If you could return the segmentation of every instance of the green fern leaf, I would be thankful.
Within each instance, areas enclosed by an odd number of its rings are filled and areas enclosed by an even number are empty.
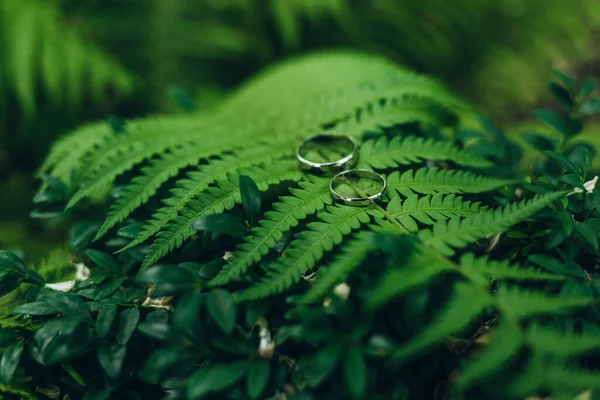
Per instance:
[[[490,167],[492,163],[467,150],[460,149],[451,142],[435,140],[431,138],[427,139],[415,136],[408,136],[404,137],[396,136],[390,140],[386,137],[382,137],[376,140],[370,140],[361,145],[359,161],[364,166],[370,166],[376,169],[383,169],[429,160],[437,161],[442,160],[449,160],[461,166],[480,168]]]
[[[533,325],[527,330],[526,337],[528,342],[535,351],[549,355],[566,359],[588,354],[600,350],[600,337],[595,334],[580,334],[560,332],[550,328],[537,325]]]
[[[492,190],[505,185],[515,183],[515,181],[482,176],[465,171],[459,170],[440,170],[436,168],[430,168],[424,167],[417,170],[407,170],[401,174],[397,171],[390,174],[387,179],[388,187],[393,196],[394,190],[405,196],[409,196],[418,193],[426,194],[445,193],[477,193]]]
[[[443,126],[447,125],[456,118],[452,112],[447,108],[435,102],[415,96],[405,96],[403,97],[390,97],[384,102],[376,102],[371,104],[367,107],[363,107],[354,117],[347,118],[333,126],[336,130],[352,136],[359,137],[365,132],[370,131],[379,131],[383,128],[388,128],[396,125],[417,122],[429,124],[436,126]]]
[[[600,371],[596,370],[586,369],[572,365],[567,365],[557,362],[549,363],[544,366],[544,387],[549,389],[551,393],[561,395],[568,395],[568,398],[572,398],[584,391],[595,389],[600,389]]]
[[[276,243],[282,237],[284,232],[297,225],[299,221],[321,209],[327,204],[331,204],[331,197],[329,191],[329,181],[324,179],[314,182],[299,182],[301,189],[290,188],[292,196],[281,197],[279,202],[272,204],[274,211],[265,212],[264,219],[259,222],[260,226],[253,229],[252,234],[240,245],[234,255],[232,263],[224,267],[217,276],[209,284],[214,285],[222,285],[240,276],[253,264],[259,261]]]
[[[537,196],[531,199],[511,204],[505,207],[462,219],[458,217],[445,221],[439,221],[434,225],[432,230],[423,230],[419,232],[419,236],[424,243],[434,248],[443,254],[448,255],[454,254],[453,248],[462,248],[479,239],[502,231],[521,220],[530,216],[553,201],[565,196],[566,192],[556,192]]]
[[[513,358],[520,348],[525,344],[521,333],[511,322],[501,322],[498,328],[494,331],[490,342],[476,359],[467,363],[456,381],[455,386],[458,390],[462,390],[473,383],[496,373]]]
[[[192,226],[195,221],[204,216],[223,212],[241,201],[241,197],[238,184],[238,177],[235,173],[229,180],[222,180],[217,182],[215,187],[209,188],[198,196],[188,202],[186,206],[179,215],[170,221],[156,236],[157,238],[151,247],[143,262],[142,268],[146,268],[171,251],[179,247],[195,232]],[[275,184],[285,180],[299,180],[301,176],[295,161],[291,160],[277,164],[267,171],[260,167],[242,172],[254,180],[261,190],[267,189],[270,184]]]
[[[344,280],[353,270],[359,266],[371,250],[371,246],[367,241],[367,232],[362,231],[356,234],[354,238],[347,243],[341,250],[340,254],[326,267],[320,267],[318,273],[316,283],[302,298],[301,302],[307,304],[317,301],[327,294],[334,285]]]
[[[365,295],[367,309],[375,309],[382,306],[389,301],[402,295],[415,288],[428,283],[441,276],[443,272],[452,271],[451,264],[442,262],[437,258],[427,253],[427,249],[418,249],[409,259],[406,266],[390,269],[383,274],[369,291]]]
[[[471,253],[467,253],[460,258],[460,268],[463,270],[467,269],[475,273],[484,275],[495,280],[538,281],[558,281],[565,280],[567,277],[547,273],[533,268],[528,268],[521,266],[513,265],[511,266],[508,260],[499,261],[495,260],[490,260],[484,257],[477,258]]]
[[[409,196],[402,202],[398,196],[394,197],[388,204],[386,210],[389,213],[396,219],[410,232],[416,232],[418,229],[417,221],[427,225],[432,225],[437,221],[459,216],[463,217],[472,216],[483,211],[484,209],[480,210],[480,203],[463,202],[462,197],[458,197],[453,194],[449,195],[436,194],[432,196],[419,197],[416,195]]]
[[[150,166],[141,169],[141,175],[133,179],[131,183],[127,186],[113,205],[106,219],[95,237],[96,240],[103,236],[110,229],[122,221],[136,209],[148,200],[159,188],[164,182],[178,174],[180,169],[193,164],[199,161],[198,150],[194,147],[182,147],[171,152],[152,162]]]
[[[393,358],[399,361],[403,360],[424,350],[433,346],[439,345],[446,337],[458,333],[467,327],[475,318],[479,317],[484,309],[493,303],[492,297],[483,290],[478,287],[464,283],[456,283],[451,298],[444,310],[434,317],[433,322],[429,325],[411,341],[406,344],[394,353]]]
[[[590,304],[593,300],[592,298],[580,297],[562,297],[554,295],[548,296],[542,293],[533,291],[529,291],[515,287],[501,286],[497,292],[497,307],[505,314],[514,319],[523,319],[537,315],[549,314],[562,312],[577,308],[581,308]]]
[[[269,266],[266,276],[259,282],[244,291],[238,299],[242,301],[260,298],[281,292],[299,280],[305,271],[316,266],[318,262],[324,255],[326,251],[331,251],[334,246],[342,242],[344,236],[350,234],[354,229],[358,229],[361,225],[370,221],[370,215],[381,216],[379,211],[371,207],[354,207],[345,206],[341,207],[329,207],[326,212],[322,212],[318,216],[323,222],[312,222],[307,225],[308,229],[299,233],[297,238],[291,242],[288,248],[279,259]]]
[[[234,173],[237,169],[250,167],[259,163],[267,167],[275,160],[286,155],[289,149],[281,149],[277,146],[272,147],[264,145],[237,152],[233,155],[224,155],[201,167],[200,170],[188,173],[188,178],[178,181],[175,188],[171,190],[172,196],[162,201],[165,205],[156,211],[148,222],[144,225],[136,239],[120,250],[120,252],[142,243],[158,232],[172,219],[176,217],[191,199],[198,195],[216,180],[223,179],[230,173]]]

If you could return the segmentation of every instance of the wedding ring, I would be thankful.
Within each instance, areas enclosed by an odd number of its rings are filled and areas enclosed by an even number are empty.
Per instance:
[[[352,206],[363,206],[372,204],[384,195],[387,187],[387,182],[383,176],[375,172],[364,169],[353,169],[344,171],[339,173],[332,178],[330,182],[330,191],[332,198],[344,204]],[[364,183],[368,183],[368,180],[372,182],[366,188]],[[377,191],[373,194],[369,194],[375,191]]]
[[[351,136],[339,134],[329,131],[327,131],[311,137],[302,142],[297,148],[296,155],[303,169],[315,169],[324,172],[328,172],[337,170],[341,167],[353,164],[356,160],[358,148],[358,144]],[[339,154],[334,155],[334,160],[327,160],[327,158],[323,153],[328,145],[335,145],[335,151],[344,150],[343,156],[339,158]]]

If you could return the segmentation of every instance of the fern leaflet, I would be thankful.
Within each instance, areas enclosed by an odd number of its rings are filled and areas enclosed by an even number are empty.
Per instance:
[[[557,192],[537,196],[531,199],[511,204],[505,207],[461,219],[459,217],[453,218],[448,221],[439,221],[434,225],[432,230],[427,229],[419,232],[419,236],[425,244],[431,246],[443,254],[448,255],[454,254],[452,247],[461,248],[483,237],[500,232],[508,227],[533,214],[553,201],[564,196],[565,192]]]
[[[251,234],[238,248],[234,255],[232,263],[224,267],[220,272],[209,284],[214,285],[222,285],[240,276],[254,263],[259,261],[276,243],[282,237],[284,232],[297,225],[300,220],[331,203],[331,197],[329,193],[329,183],[326,179],[315,182],[299,182],[301,189],[290,188],[292,196],[285,196],[271,206],[275,211],[266,212],[263,219],[259,222],[260,226],[253,229]]]
[[[534,291],[521,289],[517,287],[502,286],[498,290],[496,299],[498,308],[505,314],[514,319],[522,319],[537,315],[548,314],[566,311],[571,309],[584,307],[590,304],[593,300],[592,298],[580,297],[566,297],[548,296],[543,293]]]
[[[269,266],[266,276],[259,282],[244,291],[239,298],[240,301],[250,300],[264,297],[278,293],[298,281],[306,270],[313,268],[323,256],[325,251],[331,251],[334,246],[342,242],[344,236],[359,228],[361,224],[371,221],[369,215],[381,216],[378,210],[370,207],[346,207],[329,207],[326,212],[322,212],[318,216],[323,222],[312,222],[307,225],[308,229],[299,233],[297,238],[291,242],[288,248],[279,259]]]
[[[528,330],[526,334],[527,341],[534,350],[549,355],[564,358],[572,358],[592,352],[600,350],[600,337],[595,334],[580,334],[560,332],[548,327],[541,326],[533,324]]]
[[[471,216],[480,213],[480,203],[463,202],[462,197],[458,197],[453,194],[449,195],[436,194],[432,196],[419,197],[413,194],[403,201],[397,196],[390,201],[387,206],[386,211],[399,221],[408,231],[413,232],[418,231],[417,221],[427,225],[433,225],[436,221],[445,220],[451,217],[461,216],[462,217]]]
[[[467,253],[460,258],[460,266],[461,270],[467,269],[475,273],[484,275],[489,278],[497,280],[536,281],[536,280],[545,281],[558,281],[565,280],[566,277],[547,273],[533,268],[528,268],[521,266],[513,265],[511,266],[508,260],[496,261],[498,260],[490,260],[484,257],[477,258],[471,253]]]
[[[370,140],[361,145],[360,154],[360,163],[376,169],[383,169],[429,160],[439,161],[440,160],[449,160],[461,166],[480,168],[490,167],[492,164],[488,161],[467,150],[460,149],[450,141],[442,141],[414,136],[395,136],[390,140],[386,137],[382,137],[376,140]]]
[[[325,267],[320,267],[315,285],[303,296],[301,301],[304,303],[311,303],[317,301],[327,294],[330,289],[336,284],[345,279],[347,275],[360,265],[371,249],[371,245],[366,240],[367,235],[364,231],[356,234],[354,238],[350,241],[341,249],[341,253],[335,258],[331,264]]]
[[[485,308],[493,303],[493,299],[486,292],[477,287],[464,283],[456,283],[451,298],[446,306],[423,331],[412,340],[394,353],[394,358],[398,360],[403,360],[432,346],[436,345],[448,336],[455,334],[466,328],[475,318],[479,317]]]
[[[436,168],[430,168],[424,167],[417,170],[407,170],[401,174],[397,171],[390,174],[387,179],[388,187],[392,195],[394,190],[405,196],[409,196],[418,193],[426,194],[445,193],[477,193],[492,190],[499,187],[510,184],[515,183],[515,181],[483,176],[460,170],[440,170]]]

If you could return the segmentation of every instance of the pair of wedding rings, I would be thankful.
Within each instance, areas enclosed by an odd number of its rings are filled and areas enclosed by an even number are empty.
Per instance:
[[[364,206],[372,204],[378,200],[385,194],[387,183],[383,176],[375,172],[365,169],[344,169],[352,166],[357,162],[359,145],[352,137],[331,132],[324,132],[306,139],[299,145],[296,152],[301,168],[323,174],[336,173],[330,181],[330,193],[335,200],[347,205],[356,206]],[[372,189],[362,190],[357,183],[361,180],[368,180],[378,184],[374,194],[369,193]],[[320,154],[320,145],[323,149],[332,145],[335,149],[344,151],[341,155],[337,151],[334,157]],[[347,188],[352,189],[346,193]]]

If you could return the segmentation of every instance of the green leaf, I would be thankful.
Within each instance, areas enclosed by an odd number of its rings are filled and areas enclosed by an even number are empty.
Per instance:
[[[566,296],[549,295],[531,290],[526,290],[512,286],[501,286],[497,292],[497,296],[498,302],[503,311],[508,314],[514,319],[523,319],[538,315],[552,314],[571,311],[573,309],[582,308],[590,304],[593,300],[593,298]]]
[[[222,330],[226,333],[231,333],[235,325],[238,310],[237,309],[237,305],[232,295],[228,292],[223,290],[217,289],[207,294],[206,303],[208,312],[211,317]]]
[[[235,361],[228,363],[212,363],[201,366],[190,378],[187,385],[187,397],[192,400],[196,399],[200,399],[212,392],[216,392],[224,389],[232,385],[242,378],[247,369],[248,365],[247,361],[244,360],[240,361]]]
[[[576,93],[577,87],[576,83],[575,82],[572,78],[557,70],[553,70],[553,75],[559,79],[566,87],[571,93]]]
[[[567,131],[564,119],[560,115],[555,112],[551,110],[538,109],[533,111],[533,115],[541,121],[558,132],[563,134],[567,134]]]
[[[261,397],[269,381],[271,370],[269,361],[264,359],[256,359],[249,365],[246,380],[247,395],[252,399],[257,399]]]
[[[27,270],[22,260],[17,256],[14,253],[3,250],[0,250],[0,271],[9,271],[23,277],[27,276]]]
[[[114,257],[109,254],[97,250],[91,249],[87,249],[86,253],[90,259],[100,267],[110,272],[112,272],[118,275],[124,275],[124,271],[122,267],[118,261]]]
[[[567,112],[571,110],[573,103],[571,96],[568,90],[561,86],[553,82],[548,83],[548,88],[552,94],[559,103]]]
[[[176,304],[172,319],[172,324],[173,328],[190,338],[196,338],[201,330],[200,328],[201,308],[203,300],[203,294],[199,291],[190,291],[181,295]]]
[[[158,264],[140,271],[136,278],[137,282],[156,284],[162,295],[173,294],[191,288],[200,278],[198,274],[191,270],[180,265],[170,265]]]
[[[0,275],[0,297],[4,296],[16,290],[24,280],[22,277],[7,275],[4,276]]]
[[[578,174],[578,170],[575,165],[562,155],[553,151],[544,151],[544,155],[545,154],[550,157],[559,162],[559,163],[563,168],[564,169],[569,172],[577,175]]]
[[[583,240],[589,244],[597,253],[598,249],[598,232],[592,225],[584,223],[575,223],[574,226],[575,231],[580,235]]]
[[[562,176],[561,175],[560,181],[562,181],[571,185],[578,188],[585,190],[585,188],[583,184],[583,182],[578,174],[567,174]]]
[[[128,342],[136,328],[138,324],[140,317],[140,313],[139,308],[135,307],[126,309],[119,314],[119,324],[116,335],[118,343],[124,345]]]
[[[560,275],[564,275],[573,277],[578,278],[585,279],[586,275],[584,271],[580,269],[574,268],[569,268],[561,262],[553,257],[547,255],[541,254],[533,254],[528,257],[528,260],[544,269],[548,270]]]
[[[478,381],[485,377],[495,374],[511,359],[523,344],[523,337],[517,328],[508,322],[501,322],[498,328],[494,331],[490,342],[483,350],[476,359],[467,363],[465,367],[459,376],[456,384],[458,389],[461,390]]]
[[[96,333],[99,338],[103,338],[107,336],[110,331],[111,327],[113,323],[117,313],[117,309],[116,305],[110,305],[100,309],[97,317],[96,324]]]
[[[581,97],[585,97],[589,95],[596,89],[596,85],[594,81],[590,79],[586,79],[582,82],[581,87],[581,89],[579,95]]]
[[[212,214],[196,220],[193,224],[193,228],[199,231],[206,231],[220,233],[238,238],[242,238],[247,233],[247,229],[242,220],[237,216],[229,214]]]
[[[24,347],[24,339],[20,339],[6,348],[3,353],[0,362],[0,380],[4,385],[8,385],[12,379],[12,378],[20,360]]]
[[[556,146],[556,142],[547,137],[536,133],[525,132],[522,136],[524,140],[538,150],[542,151],[547,150],[554,150]]]
[[[259,189],[255,182],[247,175],[239,175],[239,182],[242,204],[244,208],[245,214],[251,226],[256,226],[260,216],[261,202],[261,197]]]
[[[319,385],[332,374],[339,361],[344,349],[342,342],[337,342],[327,345],[319,350],[317,354],[306,358],[297,364],[297,371],[305,375],[307,385],[310,387],[315,387]]]
[[[103,369],[110,378],[117,378],[120,376],[127,350],[127,346],[114,343],[108,345],[104,345],[99,348],[97,354],[99,362]]]
[[[579,113],[583,115],[589,115],[597,113],[600,111],[600,98],[592,98],[582,103],[579,109]]]
[[[39,301],[44,301],[60,313],[70,317],[89,318],[91,310],[88,304],[76,295],[71,293],[49,292],[38,297]]]
[[[353,399],[359,399],[365,396],[367,380],[367,366],[364,357],[360,348],[356,346],[352,346],[348,351],[346,355],[344,375],[347,389]]]
[[[465,283],[458,283],[454,285],[452,296],[447,305],[434,316],[434,320],[422,331],[400,349],[395,351],[393,357],[398,360],[403,360],[430,347],[440,344],[448,336],[457,334],[464,329],[476,318],[481,315],[484,309],[493,304],[493,300],[481,287],[469,285]]]

